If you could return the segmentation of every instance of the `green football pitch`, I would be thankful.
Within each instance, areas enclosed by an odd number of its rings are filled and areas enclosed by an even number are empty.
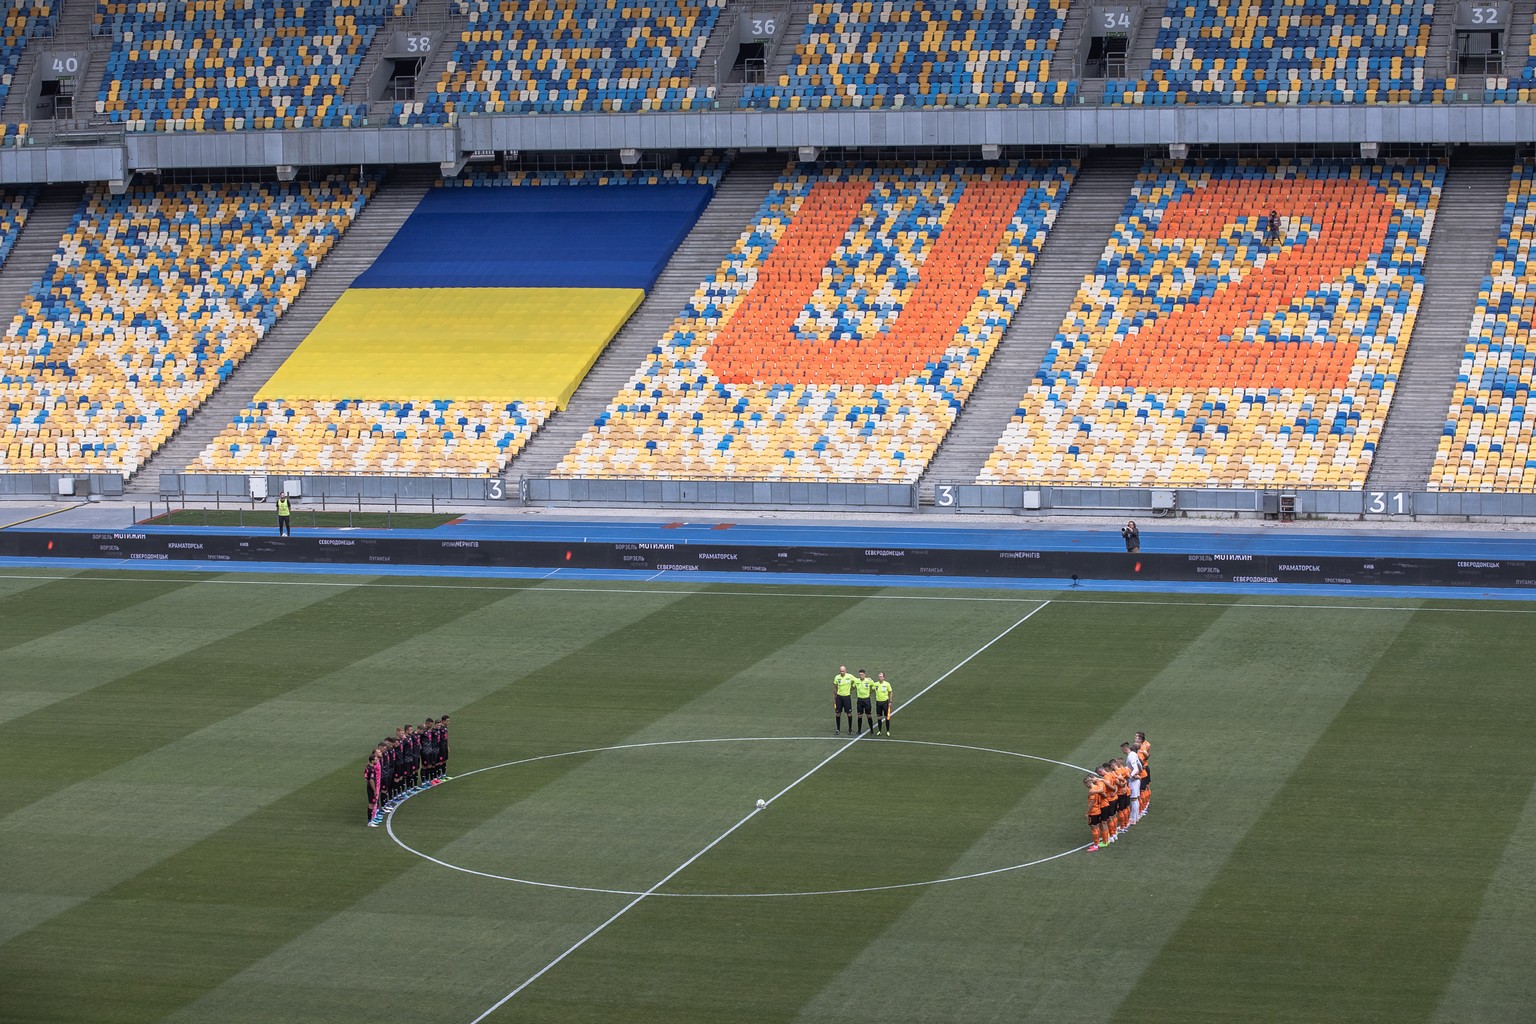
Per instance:
[[[1535,606],[1494,603],[595,583],[8,570],[0,581],[0,705],[8,781],[0,791],[0,1020],[11,1022],[611,1022],[1366,1021],[1485,1022],[1530,1020],[1536,994],[1536,761]],[[408,800],[384,828],[364,827],[362,757],[391,726],[452,713],[453,781]],[[1154,794],[1148,818],[1107,849],[1085,853],[1084,790],[1076,768],[1106,759],[1138,728],[1151,738]],[[833,737],[830,679],[841,663],[891,676],[899,708],[890,739]]]

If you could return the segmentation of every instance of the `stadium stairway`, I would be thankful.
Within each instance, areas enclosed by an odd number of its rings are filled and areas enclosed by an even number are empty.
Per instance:
[[[1519,77],[1522,68],[1528,63],[1532,38],[1533,21],[1536,21],[1536,0],[1513,0],[1510,9],[1510,27],[1503,42],[1504,48],[1504,74],[1511,78]]]
[[[48,271],[64,235],[81,205],[86,190],[79,184],[45,186],[41,189],[9,255],[0,270],[0,316],[4,319],[2,329],[8,329],[20,308],[21,302]]]
[[[780,76],[788,73],[797,60],[798,49],[809,23],[812,7],[812,0],[789,0],[786,23],[781,28],[780,40],[765,73],[765,82],[776,83]],[[721,96],[719,106],[739,106],[743,83],[733,83],[729,92]]]
[[[1426,85],[1432,80],[1443,80],[1447,75],[1452,74],[1454,27],[1458,3],[1437,3],[1430,21],[1430,29],[1425,48],[1424,68]]]
[[[0,109],[0,123],[15,124],[31,121],[26,106],[27,88],[36,70],[40,55],[46,47],[54,45],[54,39],[29,39],[24,48],[12,77],[12,83]]]
[[[1507,148],[1458,151],[1453,155],[1440,198],[1424,266],[1425,282],[1419,313],[1367,479],[1367,488],[1377,491],[1417,491],[1425,489],[1447,413],[1481,285],[1489,271],[1498,239],[1515,152]]]
[[[1147,78],[1165,12],[1164,8],[1154,2],[1143,7],[1142,18],[1126,59],[1126,78],[1133,80],[1142,80]]]
[[[458,4],[448,0],[417,0],[413,13],[407,16],[387,19],[375,36],[374,41],[347,87],[345,97],[348,103],[370,103],[369,82],[389,47],[394,33],[412,30],[429,30],[439,35],[441,41],[417,80],[417,98],[435,90],[469,21]],[[377,112],[388,112],[393,106],[393,100],[376,103]]]
[[[742,154],[733,161],[700,218],[674,254],[649,294],[587,373],[564,411],[556,412],[510,464],[504,476],[511,482],[521,477],[548,476],[608,404],[612,402],[702,283],[711,279],[755,215],[787,164],[783,154]]]
[[[1093,273],[1122,212],[1143,162],[1139,150],[1095,150],[1087,155],[1035,263],[1025,295],[993,357],[919,483],[920,504],[932,504],[935,484],[966,484],[974,482],[1014,414],[1069,309],[1074,305],[1083,279]]]
[[[735,53],[733,45],[738,37],[736,30],[738,16],[750,10],[738,0],[726,0],[720,11],[714,26],[697,60],[693,85],[700,87],[716,86],[716,104],[733,107],[738,104],[742,85],[741,81],[729,82],[731,67],[720,68],[717,76],[716,67],[727,49]]]
[[[68,50],[80,53],[85,61],[84,73],[77,79],[73,117],[77,120],[86,121],[97,117],[96,106],[112,43],[110,37],[92,34],[98,5],[90,0],[56,0],[54,7],[58,12],[52,36],[30,38],[21,58],[3,108],[0,112],[0,121],[11,124],[36,120],[25,108],[27,90],[45,53],[55,50]]]
[[[439,178],[434,168],[397,168],[390,171],[342,237],[309,278],[301,293],[270,331],[185,425],[145,463],[125,487],[125,494],[152,495],[159,494],[159,473],[181,473],[238,413],[319,322],[359,275],[369,267]]]
[[[1087,0],[1076,0],[1069,3],[1065,19],[1051,58],[1051,81],[1065,80],[1070,81],[1077,79],[1081,73],[1087,54],[1088,37],[1086,33],[1091,7]]]

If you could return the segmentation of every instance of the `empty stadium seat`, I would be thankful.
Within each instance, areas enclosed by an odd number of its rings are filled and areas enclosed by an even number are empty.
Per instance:
[[[576,261],[541,260],[540,243],[510,238],[501,248],[488,244],[474,273],[444,275],[439,244],[446,238],[474,249],[474,230],[510,232],[508,210],[537,210],[547,197],[564,210],[571,204],[556,197],[490,196],[489,191],[577,186],[715,185],[724,171],[725,160],[706,153],[697,163],[676,163],[664,169],[532,171],[476,165],[439,187],[487,190],[484,198],[455,193],[428,197],[369,271],[356,282],[250,403],[187,468],[192,471],[477,477],[500,473],[534,433],[568,399],[591,363],[644,295],[637,287],[614,288],[612,277],[638,246],[606,248],[607,239],[590,243],[602,248],[584,262],[578,250],[564,254]],[[523,280],[534,263],[566,266],[569,280],[550,282],[552,287],[506,287]],[[612,210],[615,197],[643,211],[643,198],[619,188],[590,206]],[[621,212],[611,216],[617,233],[655,230],[658,220],[629,221]],[[474,216],[475,201],[486,211],[467,236],[454,221]],[[448,339],[433,338],[443,325],[456,322]],[[655,237],[639,239],[638,248],[657,247]]]
[[[1332,161],[1155,163],[1145,168],[1093,275],[1085,279],[1040,368],[979,478],[984,483],[1348,489],[1363,487],[1415,320],[1422,288],[1422,260],[1444,170],[1435,164]]]
[[[401,123],[444,123],[461,114],[545,111],[689,110],[711,105],[714,85],[694,81],[696,64],[725,0],[648,0],[644,3],[615,0],[458,0],[469,22],[456,45],[445,76],[422,101],[396,104],[395,119]]]
[[[261,399],[251,402],[188,468],[194,472],[483,477],[497,473],[515,456],[554,409],[553,403],[435,400],[419,402],[352,399],[306,400]]]
[[[1536,242],[1536,166],[1528,160],[1516,165],[1507,194],[1500,240],[1489,275],[1483,281],[1429,480],[1429,490],[1495,492],[1536,491],[1536,453],[1531,442],[1536,415],[1530,408],[1530,391],[1536,375],[1536,350],[1531,349],[1533,324],[1536,320],[1536,269],[1530,258]]]
[[[28,188],[13,188],[0,192],[0,267],[4,264],[27,218],[36,196],[35,190]]]
[[[919,476],[983,371],[1025,291],[1030,268],[1074,173],[1073,165],[1011,163],[987,167],[938,162],[921,164],[789,166],[720,270],[700,288],[625,387],[555,471],[566,476],[704,477],[909,482]]]
[[[56,0],[9,0],[0,16],[0,108],[4,105],[29,39],[47,29],[56,14]],[[0,131],[0,139],[7,134]]]
[[[773,82],[749,85],[743,91],[743,106],[777,109],[814,109],[832,107],[974,106],[1061,103],[1072,94],[1072,82],[1050,80],[1051,57],[1066,17],[1067,0],[941,0],[872,3],[867,0],[823,0],[814,4],[788,72]]]
[[[1148,106],[1234,103],[1257,104],[1400,102],[1434,97],[1443,83],[1425,71],[1433,7],[1415,3],[1341,4],[1325,0],[1170,0],[1161,18],[1150,66],[1141,80],[1112,80],[1106,85],[1105,101]]]
[[[729,164],[727,157],[707,150],[697,160],[673,163],[664,168],[625,167],[595,170],[538,170],[482,164],[469,164],[458,176],[438,180],[438,187],[483,187],[636,184],[641,185],[670,184],[698,184],[716,187]]]
[[[97,113],[136,131],[263,129],[343,126],[360,120],[366,105],[345,102],[345,92],[385,18],[408,11],[415,0],[410,0],[246,0],[101,0],[97,16],[98,30],[115,38],[96,103]]]
[[[302,291],[307,277],[344,231],[373,188],[372,180],[341,174],[311,182],[140,187],[114,197],[102,186],[90,191],[59,247],[48,275],[33,288],[0,344],[0,441],[7,470],[132,473],[206,400]]]

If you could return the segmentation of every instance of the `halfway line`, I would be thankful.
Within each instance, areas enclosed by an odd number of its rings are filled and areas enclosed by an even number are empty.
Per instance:
[[[577,950],[662,887],[756,816],[759,812],[813,775],[830,762],[852,747],[864,734],[860,733],[765,802],[764,808],[756,808],[645,891],[639,895],[474,1019],[470,1024],[479,1024]],[[1002,639],[1051,603],[1047,599],[893,710],[892,714],[910,705]]]

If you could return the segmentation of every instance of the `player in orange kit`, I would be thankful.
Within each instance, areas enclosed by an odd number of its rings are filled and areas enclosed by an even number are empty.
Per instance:
[[[1142,769],[1141,776],[1139,816],[1146,814],[1150,801],[1150,771],[1149,764],[1150,744],[1143,731],[1135,732],[1134,743]]]
[[[1101,823],[1102,844],[1115,842],[1117,831],[1115,822],[1118,792],[1117,779],[1113,776],[1109,762],[1099,764],[1095,770],[1098,777],[1103,800]]]
[[[1089,853],[1099,850],[1102,835],[1102,782],[1094,776],[1084,776],[1083,781],[1088,791],[1088,799],[1086,817],[1090,826],[1091,842],[1087,849]]]
[[[1116,825],[1119,832],[1124,832],[1129,827],[1131,815],[1130,809],[1131,773],[1124,760],[1117,758],[1112,760],[1112,770],[1117,780],[1118,792]]]

